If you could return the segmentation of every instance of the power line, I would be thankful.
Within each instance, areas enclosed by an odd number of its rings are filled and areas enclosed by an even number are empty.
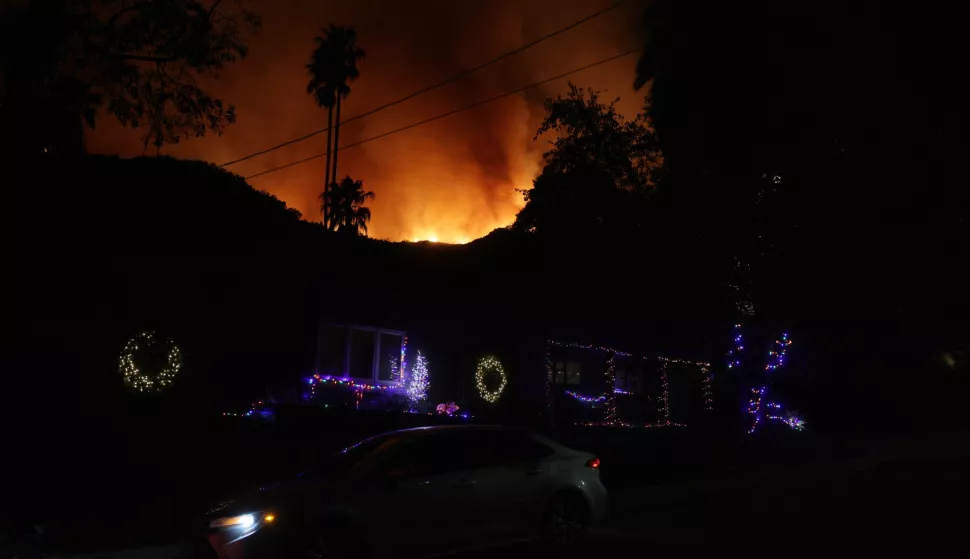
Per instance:
[[[340,123],[341,126],[371,115],[402,103],[467,76],[507,58],[520,53],[538,44],[583,24],[620,6],[630,0],[616,0],[612,5],[589,15],[565,27],[538,38],[515,49],[476,66],[453,75],[443,80],[418,90],[406,96],[350,118]],[[310,138],[329,130],[328,126],[299,137],[220,165],[218,167],[226,167],[276,150]]]
[[[529,84],[515,89],[426,119],[337,148],[335,151],[340,151],[417,127],[488,103],[574,74],[624,57],[639,51],[640,47],[610,57],[540,81]],[[251,175],[244,177],[248,180],[326,156],[326,151],[314,155]]]

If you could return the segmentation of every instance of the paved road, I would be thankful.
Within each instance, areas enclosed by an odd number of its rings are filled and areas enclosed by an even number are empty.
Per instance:
[[[917,542],[923,553],[931,549],[965,549],[966,503],[970,502],[970,458],[958,458],[895,462],[849,472],[844,470],[803,475],[788,475],[762,483],[726,484],[679,499],[671,499],[669,487],[655,490],[656,499],[650,499],[650,491],[622,492],[612,498],[622,505],[608,524],[595,530],[587,542],[561,555],[581,558],[602,557],[644,549],[652,554],[709,548],[713,551],[763,549],[767,545],[792,552],[804,547],[861,546],[886,549]],[[504,559],[547,556],[546,552],[528,544],[471,551],[453,556],[457,559]],[[189,558],[175,547],[133,550],[127,553],[83,556],[92,559],[125,559],[136,557],[146,559]]]
[[[676,503],[653,507],[648,505],[619,514],[609,525],[597,530],[587,543],[567,555],[578,557],[608,557],[622,553],[629,557],[638,550],[651,554],[700,550],[722,553],[726,550],[791,553],[822,548],[864,547],[871,550],[918,544],[923,556],[930,550],[965,549],[966,503],[970,502],[970,461],[962,459],[887,464],[865,471],[791,480],[768,487],[726,490]],[[527,545],[465,553],[459,559],[505,559],[537,556]]]

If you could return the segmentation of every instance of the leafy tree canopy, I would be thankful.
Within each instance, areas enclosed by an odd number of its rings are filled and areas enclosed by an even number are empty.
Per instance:
[[[555,134],[551,149],[544,154],[546,164],[541,175],[534,181],[532,190],[522,191],[527,204],[517,216],[513,228],[555,235],[629,229],[639,224],[637,208],[641,209],[647,194],[652,191],[661,177],[663,158],[645,112],[639,114],[632,120],[627,120],[615,110],[616,99],[607,104],[600,101],[599,93],[591,89],[583,90],[570,83],[568,94],[545,101],[546,116],[537,132],[536,138],[550,132]]]
[[[0,16],[0,88],[3,129],[21,138],[31,138],[24,148],[79,149],[81,122],[93,127],[98,110],[104,107],[125,126],[145,129],[143,140],[146,147],[180,142],[183,138],[203,135],[208,131],[220,134],[236,119],[235,108],[210,94],[196,80],[203,75],[217,75],[225,66],[248,55],[247,40],[260,26],[260,17],[246,8],[249,0],[33,0],[20,9],[10,10]],[[71,131],[72,139],[60,139],[51,129]]]
[[[355,180],[347,176],[338,183],[333,183],[330,188],[320,195],[321,205],[328,209],[327,216],[324,226],[331,231],[336,231],[352,235],[366,235],[368,230],[368,223],[371,218],[371,210],[365,205],[368,200],[374,200],[375,194],[371,191],[364,191],[363,180]]]

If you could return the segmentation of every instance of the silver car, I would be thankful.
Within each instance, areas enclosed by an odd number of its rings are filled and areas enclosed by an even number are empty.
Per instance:
[[[420,556],[528,539],[542,539],[554,546],[571,546],[584,536],[587,527],[602,520],[607,512],[607,493],[600,480],[599,461],[593,454],[573,450],[537,434],[509,428],[478,426],[440,426],[390,432],[361,441],[301,474],[296,480],[255,491],[226,502],[209,513],[207,545],[219,558],[372,556],[383,557]]]

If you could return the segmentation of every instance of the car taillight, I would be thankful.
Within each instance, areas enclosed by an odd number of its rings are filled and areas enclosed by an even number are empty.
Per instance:
[[[594,469],[599,469],[600,467],[600,462],[599,458],[594,457],[594,458],[588,460],[585,464],[585,466]]]

